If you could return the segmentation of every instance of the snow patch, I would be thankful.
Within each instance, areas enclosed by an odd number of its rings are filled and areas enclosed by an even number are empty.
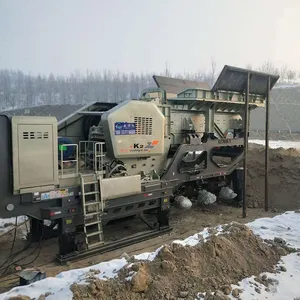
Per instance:
[[[277,274],[266,273],[265,274],[274,281],[274,285],[269,286],[270,291],[266,291],[266,287],[258,282],[255,282],[254,277],[247,278],[243,280],[237,285],[232,285],[232,288],[236,288],[243,289],[243,292],[240,297],[244,300],[251,300],[255,298],[259,300],[263,299],[282,300],[292,300],[300,296],[300,290],[298,287],[300,280],[300,257],[295,253],[286,256],[282,258],[282,263],[279,265],[284,265],[288,271]],[[252,284],[254,281],[257,285],[261,293],[257,293],[255,290],[256,286]],[[231,296],[231,299],[237,299],[235,298]]]
[[[253,277],[247,278],[238,283],[240,285],[232,285],[232,288],[239,288],[244,290],[240,297],[244,300],[261,299],[284,300],[288,300],[300,297],[300,290],[298,287],[300,280],[300,257],[297,253],[293,253],[282,257],[280,264],[279,265],[284,265],[287,271],[276,274],[266,273],[267,277],[273,279],[277,284],[270,286],[270,292],[266,291],[265,286],[262,285],[254,281]],[[277,237],[284,239],[290,247],[296,248],[300,248],[300,213],[290,211],[272,218],[260,218],[246,225],[252,229],[254,233],[264,239],[270,239],[272,240]],[[250,283],[254,282],[259,286],[260,294],[255,291],[256,286]],[[236,299],[232,295],[230,299]]]
[[[12,218],[10,218],[0,219],[0,234],[8,231],[14,227],[16,223],[16,218],[14,217]],[[25,216],[19,216],[17,219],[17,226],[26,220],[27,220],[27,217]]]
[[[269,147],[274,149],[279,148],[289,149],[290,148],[300,149],[300,142],[294,141],[287,141],[277,140],[279,141],[274,140],[270,140],[269,143]],[[249,140],[249,143],[253,143],[261,145],[265,145],[265,140],[254,139],[252,140],[253,139]]]

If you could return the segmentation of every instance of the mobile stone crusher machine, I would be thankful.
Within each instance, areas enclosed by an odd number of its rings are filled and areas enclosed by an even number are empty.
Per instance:
[[[188,88],[171,97],[159,86],[158,77],[153,77],[159,87],[144,90],[139,100],[131,100],[118,103],[96,103],[86,106],[58,123],[55,117],[45,116],[0,116],[0,126],[2,141],[0,145],[0,218],[7,218],[25,215],[30,218],[30,236],[34,242],[52,235],[58,236],[59,246],[58,261],[63,261],[82,257],[88,254],[105,252],[144,240],[169,231],[170,202],[178,191],[182,192],[191,184],[215,193],[223,186],[231,186],[237,195],[237,201],[241,201],[243,194],[243,169],[239,166],[243,159],[244,139],[245,131],[242,121],[245,115],[245,97],[248,82],[249,110],[264,106],[267,95],[279,77],[248,70],[225,66],[212,89]],[[108,222],[130,216],[139,216],[149,226],[150,230],[109,242],[105,241],[105,228]],[[149,216],[156,217],[155,222],[149,221]],[[44,225],[46,219],[51,225]]]

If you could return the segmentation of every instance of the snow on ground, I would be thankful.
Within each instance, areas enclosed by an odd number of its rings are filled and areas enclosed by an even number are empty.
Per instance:
[[[268,277],[274,279],[276,283],[273,287],[270,288],[270,292],[266,292],[264,285],[258,284],[261,291],[261,295],[255,291],[255,286],[250,282],[255,282],[253,277],[242,280],[238,286],[233,285],[232,288],[240,288],[245,291],[241,294],[241,299],[246,300],[259,299],[286,300],[300,299],[300,290],[299,286],[300,280],[300,257],[296,252],[283,257],[281,261],[278,265],[285,266],[287,271],[275,274],[265,273]],[[265,239],[273,239],[277,237],[284,239],[290,247],[296,248],[300,248],[300,212],[285,212],[287,213],[271,218],[261,218],[256,220],[251,223],[247,224],[253,231],[256,234]]]
[[[100,272],[97,277],[105,280],[114,277],[121,268],[125,266],[127,262],[125,258],[120,258],[85,268],[72,270],[60,273],[54,278],[47,278],[27,286],[14,288],[10,291],[6,293],[0,294],[0,300],[8,300],[11,296],[26,295],[32,298],[37,298],[42,294],[50,292],[53,295],[48,296],[47,300],[65,299],[72,299],[72,293],[69,288],[74,282],[80,283],[84,283],[86,278],[89,276],[91,270],[99,270]],[[300,257],[294,253],[283,257],[280,265],[284,265],[288,271],[275,274],[267,274],[268,277],[276,279],[278,284],[272,287],[270,292],[265,292],[263,288],[260,295],[254,290],[255,286],[250,283],[254,278],[247,278],[240,282],[240,286],[244,291],[241,295],[241,299],[249,300],[256,299],[272,299],[276,300],[293,299],[300,296],[300,290],[298,286],[300,281]],[[283,238],[291,247],[300,248],[300,213],[294,212],[287,212],[272,218],[261,218],[247,224],[252,229],[254,233],[265,239],[273,239],[277,237]],[[206,228],[201,232],[196,234],[182,241],[178,240],[174,242],[186,245],[195,245],[201,241],[206,240],[209,235],[208,228]],[[153,260],[160,249],[160,248],[151,253],[145,253],[135,256],[136,259],[146,259]],[[222,234],[222,226],[216,227],[218,234]]]
[[[16,218],[15,217],[13,218],[0,219],[0,235],[11,229],[15,226],[16,222]],[[26,218],[25,216],[21,216],[17,218],[17,225],[18,225],[22,223],[26,220]]]
[[[256,283],[261,291],[259,295],[255,290],[256,286],[252,284],[255,283],[254,276],[243,280],[237,285],[232,285],[232,288],[238,288],[243,290],[243,293],[241,295],[241,299],[246,300],[259,300],[263,299],[282,300],[287,300],[300,299],[300,290],[299,286],[300,278],[300,257],[294,253],[282,258],[282,262],[284,262],[279,265],[284,265],[288,271],[276,274],[263,273],[265,274],[274,281],[274,285],[269,288],[271,292],[265,292],[265,286],[261,284]],[[237,299],[235,298],[231,296],[231,299]]]
[[[274,140],[270,140],[269,143],[269,147],[272,148],[282,148],[286,149],[291,148],[300,149],[300,141],[286,141],[280,140],[276,141]],[[261,145],[265,145],[265,141],[263,140],[256,139],[250,140],[249,138],[249,143],[253,143]]]

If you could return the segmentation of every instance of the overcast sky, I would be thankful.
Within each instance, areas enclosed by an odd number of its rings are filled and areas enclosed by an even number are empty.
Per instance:
[[[67,74],[77,69],[81,71],[107,69],[129,72],[158,72],[163,70],[167,61],[172,73],[208,69],[213,57],[219,70],[225,64],[243,67],[247,64],[257,66],[266,61],[271,61],[278,66],[285,65],[300,70],[300,0],[144,0],[0,0],[0,68],[20,69],[27,72],[48,74],[52,72],[56,74]]]

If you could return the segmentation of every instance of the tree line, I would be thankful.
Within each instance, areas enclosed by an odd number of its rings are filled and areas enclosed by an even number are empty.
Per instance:
[[[18,70],[1,69],[0,72],[0,111],[12,109],[29,107],[47,104],[85,104],[91,102],[118,102],[124,100],[138,98],[142,89],[155,86],[152,76],[154,74],[144,73],[139,74],[135,73],[114,72],[109,70],[82,73],[76,72],[68,76],[63,76],[51,74],[47,76],[43,75],[34,76]],[[207,71],[200,71],[192,73],[173,74],[167,64],[164,70],[156,75],[160,75],[198,81],[206,81],[212,86],[218,75],[215,62],[211,61],[211,68]],[[300,78],[300,73],[285,67],[278,69],[272,63],[266,62],[256,70],[281,75],[279,83],[292,83],[297,82]],[[247,65],[246,68],[253,69],[251,65]]]

